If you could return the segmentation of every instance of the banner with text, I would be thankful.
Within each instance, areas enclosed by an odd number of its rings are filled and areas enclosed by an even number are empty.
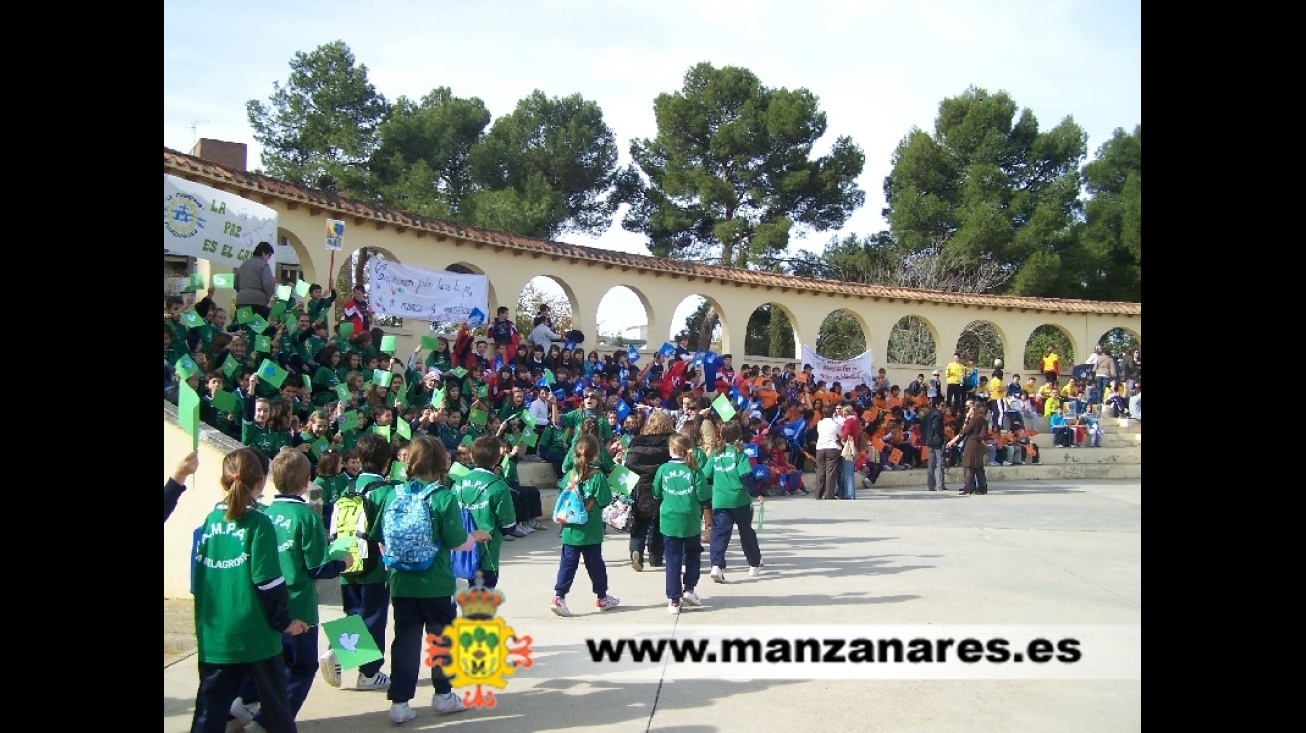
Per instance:
[[[277,241],[277,214],[275,210],[224,191],[164,173],[164,251],[168,254],[183,255],[209,260],[234,269],[250,257],[255,246],[262,241],[275,245]]]
[[[488,277],[483,275],[470,275],[445,271],[421,269],[371,257],[368,262],[370,284],[369,301],[371,310],[375,313],[406,318],[420,319],[432,322],[448,322],[463,323],[475,308],[482,313],[488,312]]]
[[[873,359],[870,349],[851,359],[843,360],[829,359],[819,356],[804,344],[802,348],[803,363],[812,365],[815,379],[823,381],[827,384],[838,381],[844,389],[850,389],[860,383],[870,384],[874,375]]]

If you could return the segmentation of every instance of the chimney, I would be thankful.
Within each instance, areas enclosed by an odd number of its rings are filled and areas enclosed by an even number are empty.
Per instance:
[[[247,145],[243,143],[237,143],[205,138],[201,138],[190,151],[190,155],[218,164],[246,172]]]

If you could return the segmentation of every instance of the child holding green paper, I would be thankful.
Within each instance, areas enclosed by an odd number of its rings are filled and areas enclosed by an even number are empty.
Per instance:
[[[703,550],[700,537],[702,503],[711,498],[711,490],[703,479],[693,454],[694,446],[692,440],[683,433],[676,433],[668,440],[671,460],[658,468],[653,480],[652,493],[654,498],[661,501],[660,516],[660,530],[664,538],[665,558],[666,593],[669,600],[668,611],[673,615],[679,615],[682,603],[697,607],[703,605],[695,589],[701,574],[701,557]]]
[[[306,304],[306,310],[312,322],[325,322],[329,315],[331,307],[336,300],[337,294],[334,289],[324,297],[322,293],[322,288],[320,284],[315,283],[310,286],[308,294],[309,298]]]
[[[310,465],[303,455],[294,451],[282,451],[272,459],[270,471],[276,492],[272,502],[262,513],[272,520],[281,570],[288,594],[288,610],[292,618],[300,619],[311,628],[309,632],[296,635],[281,634],[282,655],[285,662],[286,693],[292,715],[296,717],[308,694],[318,670],[318,635],[313,628],[318,622],[318,600],[315,580],[337,578],[346,565],[340,560],[329,558],[327,534],[321,520],[304,499],[310,485]],[[261,700],[252,677],[246,676],[236,702],[248,711],[251,704]],[[266,728],[262,712],[252,716],[253,721]],[[240,706],[232,705],[233,711],[240,711]]]
[[[609,593],[607,568],[602,555],[604,525],[601,516],[601,508],[611,502],[611,491],[604,477],[593,464],[598,458],[599,442],[591,434],[577,437],[570,452],[576,468],[565,477],[567,491],[577,491],[588,510],[588,521],[582,525],[563,525],[561,557],[555,587],[555,595],[550,604],[550,611],[561,617],[572,616],[565,599],[571,588],[582,557],[597,599],[596,606],[600,612],[617,607],[620,599]]]

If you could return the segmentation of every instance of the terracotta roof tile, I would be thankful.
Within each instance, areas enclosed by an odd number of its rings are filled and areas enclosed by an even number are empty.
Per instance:
[[[815,279],[618,252],[591,247],[538,239],[430,218],[303,187],[264,175],[238,170],[164,147],[164,172],[224,183],[250,193],[310,204],[324,209],[474,241],[532,252],[614,264],[635,269],[802,291],[844,294],[863,297],[914,300],[985,307],[1012,308],[1061,312],[1125,315],[1141,315],[1141,303],[1006,296],[1002,295],[957,293]]]

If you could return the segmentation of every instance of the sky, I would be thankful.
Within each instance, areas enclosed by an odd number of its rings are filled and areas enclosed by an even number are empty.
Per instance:
[[[1141,123],[1141,0],[810,0],[800,3],[765,0],[665,0],[641,3],[588,0],[381,0],[365,3],[332,0],[217,3],[165,0],[164,61],[164,146],[187,152],[199,136],[249,144],[249,168],[258,168],[260,152],[245,112],[247,100],[270,98],[274,82],[286,83],[293,55],[339,39],[346,43],[378,92],[391,101],[403,96],[415,99],[442,85],[460,97],[480,97],[494,117],[505,115],[537,88],[551,98],[577,94],[598,104],[627,165],[631,140],[655,137],[654,98],[681,90],[685,73],[698,62],[749,68],[767,88],[806,88],[818,97],[828,128],[812,154],[823,155],[838,136],[850,136],[867,157],[859,184],[867,200],[839,232],[808,232],[791,246],[819,252],[832,238],[885,231],[883,188],[896,146],[914,127],[932,132],[940,102],[974,87],[1008,93],[1019,107],[1031,110],[1045,131],[1071,116],[1088,134],[1089,160],[1118,127],[1130,132]],[[618,218],[603,236],[562,235],[564,242],[648,255],[642,236],[622,230]],[[600,328],[604,331],[643,322],[638,301],[613,293],[600,307],[635,314]],[[687,302],[673,318],[673,329],[697,306]]]

